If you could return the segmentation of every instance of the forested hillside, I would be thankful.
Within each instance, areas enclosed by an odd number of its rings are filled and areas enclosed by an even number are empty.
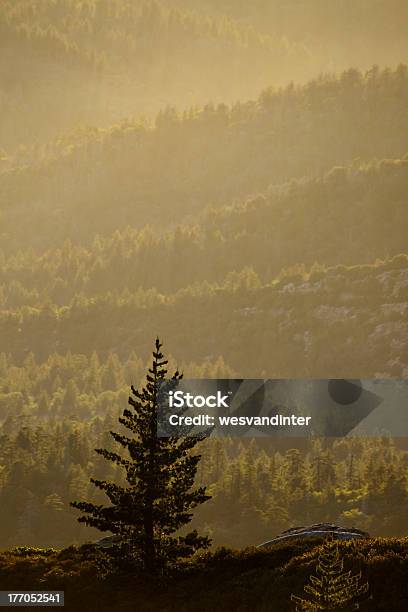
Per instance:
[[[100,0],[83,2],[67,0],[3,0],[0,5],[0,31],[2,52],[0,58],[1,89],[0,110],[7,120],[0,128],[1,146],[12,150],[19,144],[43,143],[63,129],[70,129],[80,125],[107,125],[130,115],[146,113],[150,116],[169,104],[176,104],[182,108],[213,101],[229,102],[258,94],[260,90],[271,82],[287,83],[287,73],[298,79],[311,63],[305,48],[281,37],[262,35],[248,25],[238,24],[231,19],[199,15],[151,0]]]
[[[131,226],[107,236],[96,236],[87,246],[79,244],[77,235],[38,255],[30,249],[3,257],[0,272],[0,303],[5,310],[27,305],[39,307],[49,301],[61,306],[69,303],[78,295],[88,298],[108,292],[120,294],[126,291],[155,289],[160,292],[172,294],[185,287],[205,282],[223,284],[228,274],[251,267],[262,283],[268,283],[295,265],[306,271],[315,264],[325,267],[341,264],[372,263],[377,259],[385,259],[406,250],[406,228],[408,221],[406,194],[408,190],[408,156],[402,160],[386,160],[364,164],[357,162],[348,166],[337,166],[321,177],[293,180],[235,204],[208,209],[188,224],[180,221],[175,229],[160,231],[151,224],[141,229]],[[65,224],[54,230],[70,231]],[[38,234],[31,237],[37,242],[42,236]],[[26,244],[31,242],[30,233],[25,240]],[[50,221],[44,217],[44,229]],[[75,230],[77,221],[72,219]],[[55,241],[55,234],[49,236]]]
[[[221,105],[179,115],[175,110],[168,109],[158,115],[155,127],[129,122],[104,130],[82,130],[41,147],[29,147],[3,159],[4,170],[0,176],[0,229],[4,249],[17,250],[22,243],[38,251],[70,237],[77,242],[89,241],[98,233],[107,233],[130,225],[140,228],[147,224],[163,227],[184,224],[205,207],[227,205],[234,199],[241,200],[265,191],[269,185],[283,183],[295,178],[314,177],[327,172],[337,165],[348,165],[356,159],[355,173],[361,163],[371,162],[375,158],[402,158],[407,152],[408,130],[408,69],[402,65],[393,71],[373,69],[364,74],[351,69],[337,78],[323,78],[298,87],[290,86],[279,91],[265,90],[257,101],[236,104],[230,108]],[[340,187],[341,175],[334,171],[326,196],[331,198]],[[398,190],[406,167],[404,163],[393,189]],[[398,173],[398,167],[389,166],[389,174]],[[387,177],[386,184],[394,178]]]
[[[406,346],[407,328],[407,255],[400,255],[388,261],[364,266],[324,268],[315,265],[309,272],[299,268],[268,284],[262,284],[253,269],[248,268],[236,273],[231,272],[220,287],[206,282],[184,288],[173,294],[163,294],[153,289],[106,293],[92,298],[76,296],[69,305],[59,306],[46,302],[39,307],[23,306],[10,310],[3,310],[0,319],[0,331],[5,350],[19,364],[32,352],[40,361],[55,352],[91,355],[96,350],[106,357],[111,351],[126,359],[133,350],[146,359],[146,331],[162,329],[178,365],[183,361],[216,361],[222,356],[230,368],[244,377],[325,378],[341,377],[350,378],[357,370],[360,377],[406,376],[408,362]]]

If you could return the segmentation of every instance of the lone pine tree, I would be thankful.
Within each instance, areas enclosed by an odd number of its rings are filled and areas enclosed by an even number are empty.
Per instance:
[[[310,583],[304,587],[304,591],[310,595],[311,599],[304,599],[295,595],[291,595],[291,599],[296,605],[296,612],[305,611],[316,612],[320,610],[355,610],[359,608],[359,602],[368,592],[369,588],[368,583],[361,583],[361,572],[354,575],[349,571],[344,572],[344,563],[339,554],[337,543],[329,539],[325,541],[320,550],[315,576],[310,576]]]
[[[147,373],[145,385],[140,391],[131,386],[130,407],[125,409],[119,421],[130,433],[129,437],[121,433],[110,431],[112,438],[127,451],[124,455],[105,449],[95,449],[98,454],[125,469],[127,486],[91,478],[91,482],[108,496],[111,505],[99,505],[83,501],[75,501],[70,504],[84,513],[78,520],[105,532],[111,532],[117,536],[109,554],[118,564],[142,567],[149,572],[161,571],[178,558],[191,556],[197,549],[209,547],[210,539],[199,535],[196,530],[184,535],[174,535],[178,530],[190,522],[193,508],[209,499],[205,487],[193,488],[195,477],[200,456],[190,452],[205,436],[191,436],[159,438],[157,434],[158,410],[164,394],[178,385],[183,375],[176,371],[170,380],[166,379],[166,362],[161,351],[162,344],[157,338],[153,355],[153,362]]]

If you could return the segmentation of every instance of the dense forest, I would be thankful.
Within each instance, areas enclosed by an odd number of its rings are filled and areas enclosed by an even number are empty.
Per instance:
[[[408,455],[405,449],[388,438],[328,441],[318,439],[298,444],[298,448],[291,448],[292,442],[275,441],[273,447],[268,440],[207,440],[203,451],[197,482],[209,485],[212,499],[197,511],[193,524],[212,538],[214,544],[241,547],[259,544],[291,526],[326,521],[363,529],[377,535],[396,536],[404,530],[408,508],[407,477]],[[75,409],[71,400],[76,391],[69,387],[68,396],[53,404],[54,418],[49,419],[43,408],[38,417],[21,412],[17,418],[8,418],[2,427],[0,461],[4,467],[0,475],[0,536],[3,547],[20,546],[61,547],[98,538],[98,531],[78,525],[76,513],[68,506],[72,499],[90,499],[97,503],[104,501],[89,483],[89,473],[121,483],[124,479],[122,470],[109,467],[92,449],[99,444],[109,445],[108,430],[113,426],[118,412],[116,403],[125,393],[101,392],[95,405],[99,415],[89,418],[85,403],[90,401],[85,393],[79,395]]]
[[[251,0],[0,0],[0,546],[62,547],[97,539],[100,533],[80,525],[68,503],[74,499],[99,500],[89,483],[89,475],[121,481],[122,473],[107,466],[92,449],[109,444],[109,432],[127,401],[130,386],[143,380],[152,339],[162,337],[171,365],[193,378],[406,378],[408,374],[408,245],[407,241],[408,145],[408,4],[403,0]],[[359,527],[376,536],[406,536],[408,455],[406,442],[385,437],[376,439],[305,440],[205,440],[197,481],[208,486],[213,498],[196,512],[193,523],[218,545],[237,547],[255,545],[292,526],[324,521]],[[370,558],[374,578],[403,553],[397,540],[395,555],[381,540]],[[27,562],[24,551],[0,554],[0,567]],[[264,588],[271,570],[246,557]],[[292,568],[311,565],[307,555],[281,571],[291,590]],[[59,560],[52,551],[51,585],[58,585]],[[234,567],[242,562],[231,555],[225,563]]]

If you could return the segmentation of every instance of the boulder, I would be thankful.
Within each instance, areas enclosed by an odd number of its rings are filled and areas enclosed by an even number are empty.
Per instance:
[[[368,533],[356,528],[340,527],[334,524],[326,523],[320,523],[309,526],[303,527],[295,527],[284,531],[278,536],[259,545],[259,548],[269,547],[282,542],[285,542],[296,539],[317,538],[322,538],[331,537],[334,539],[348,540],[353,539],[364,539],[370,537]]]

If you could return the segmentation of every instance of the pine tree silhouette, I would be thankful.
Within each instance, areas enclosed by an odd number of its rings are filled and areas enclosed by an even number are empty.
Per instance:
[[[191,521],[193,508],[209,499],[204,486],[192,490],[200,456],[189,452],[205,435],[159,438],[157,434],[158,410],[164,394],[178,385],[182,375],[177,370],[170,380],[166,380],[167,371],[165,367],[168,362],[164,360],[159,339],[156,339],[152,365],[147,372],[146,385],[139,391],[131,387],[132,394],[129,398],[130,408],[125,409],[119,422],[132,433],[130,437],[114,432],[110,432],[114,440],[127,450],[127,457],[105,449],[96,449],[97,453],[125,469],[127,486],[123,487],[113,483],[91,478],[91,482],[108,496],[111,504],[106,506],[76,500],[70,504],[84,513],[78,520],[102,531],[107,531],[116,535],[116,543],[108,549],[111,569],[142,567],[150,573],[161,572],[177,558],[191,556],[197,549],[209,547],[209,538],[201,536],[194,530],[186,535],[172,535]]]
[[[310,583],[304,587],[304,591],[310,595],[311,599],[304,599],[295,595],[291,595],[291,599],[296,605],[296,612],[306,611],[315,612],[322,610],[354,610],[359,608],[359,601],[369,590],[368,583],[361,583],[362,572],[352,575],[351,570],[344,572],[344,563],[339,554],[337,542],[329,539],[324,542],[321,548],[315,575],[310,576]]]

